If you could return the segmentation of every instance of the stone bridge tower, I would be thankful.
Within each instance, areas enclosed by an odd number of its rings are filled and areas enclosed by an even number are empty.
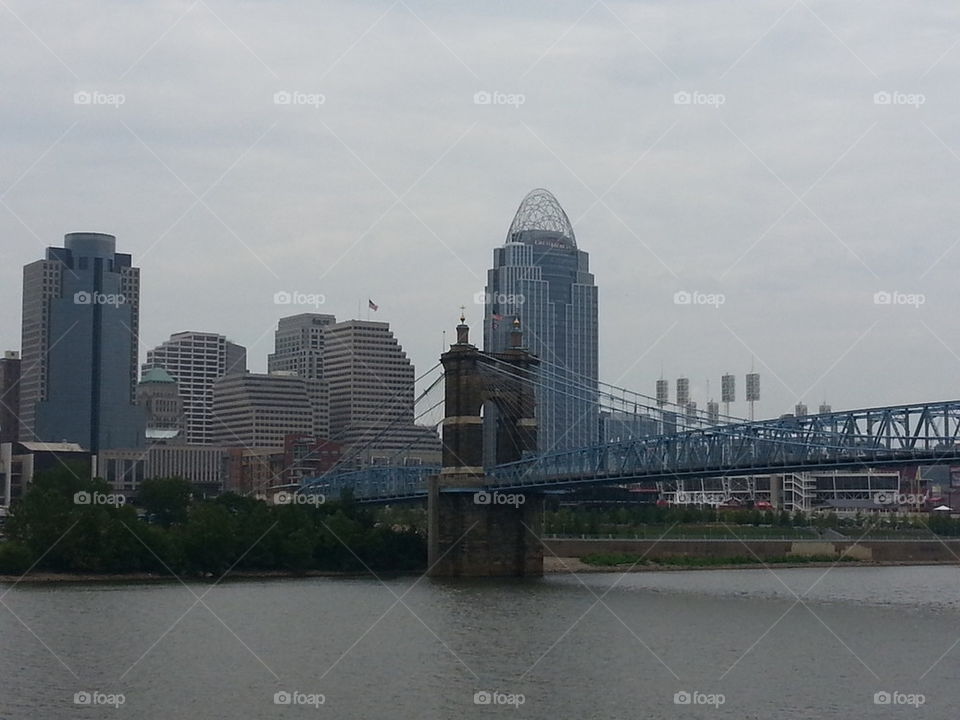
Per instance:
[[[429,574],[434,577],[541,576],[543,571],[543,547],[540,541],[543,507],[541,494],[494,491],[484,473],[484,407],[493,404],[497,410],[494,437],[496,464],[512,462],[537,451],[537,430],[533,376],[538,360],[524,348],[518,319],[514,321],[509,350],[501,353],[484,353],[469,342],[469,329],[463,317],[457,328],[457,341],[441,358],[445,376],[445,417],[443,423],[443,460],[441,474],[430,479],[428,510],[429,518]]]

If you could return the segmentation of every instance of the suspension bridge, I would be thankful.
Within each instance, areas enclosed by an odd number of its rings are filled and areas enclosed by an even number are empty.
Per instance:
[[[515,328],[511,349],[503,353],[485,353],[469,343],[468,327],[460,320],[457,342],[441,358],[442,375],[420,395],[422,400],[444,380],[444,397],[419,416],[445,405],[442,422],[443,461],[440,466],[379,465],[357,470],[336,470],[305,482],[299,492],[336,497],[348,490],[358,502],[429,501],[431,565],[436,575],[522,575],[542,572],[542,554],[536,539],[543,494],[591,485],[676,483],[695,478],[794,472],[821,469],[900,467],[960,460],[960,400],[873,408],[751,422],[728,416],[713,417],[608,384],[571,380],[569,374],[523,349],[520,328]],[[614,413],[629,431],[621,439],[556,452],[538,453],[536,441],[535,387],[557,388],[556,378],[564,378],[560,391],[596,409]],[[496,429],[485,433],[482,407],[496,407]],[[496,497],[523,498],[522,503],[498,503]]]

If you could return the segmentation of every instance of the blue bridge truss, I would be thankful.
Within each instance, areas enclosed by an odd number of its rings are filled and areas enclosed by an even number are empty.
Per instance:
[[[484,487],[488,489],[550,491],[589,485],[659,482],[692,478],[795,472],[815,469],[872,468],[960,462],[960,401],[941,402],[865,409],[747,423],[727,424],[666,435],[658,435],[532,457],[487,470]],[[306,481],[300,490],[305,493],[321,493],[333,498],[348,488],[359,501],[414,500],[426,496],[427,478],[440,472],[440,467],[411,467],[375,466],[363,470],[331,474]]]

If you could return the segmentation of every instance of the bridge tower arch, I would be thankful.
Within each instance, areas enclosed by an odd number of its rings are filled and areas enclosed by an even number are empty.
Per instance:
[[[543,570],[543,550],[539,538],[542,527],[543,501],[541,494],[500,493],[488,490],[484,470],[484,406],[496,408],[496,428],[492,436],[497,448],[493,454],[497,464],[516,461],[536,451],[537,429],[532,375],[539,360],[524,349],[519,321],[514,321],[510,349],[501,353],[484,353],[469,342],[469,328],[462,317],[457,329],[457,341],[441,357],[445,378],[445,416],[443,422],[443,460],[440,474],[430,479],[428,500],[430,576],[439,577],[493,576],[540,576]]]

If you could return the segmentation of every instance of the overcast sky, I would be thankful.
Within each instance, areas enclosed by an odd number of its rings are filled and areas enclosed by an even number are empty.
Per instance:
[[[346,320],[373,298],[420,371],[433,365],[463,303],[477,339],[483,309],[472,301],[523,195],[535,186],[550,188],[567,211],[600,287],[601,379],[651,394],[657,377],[690,376],[693,396],[703,406],[724,372],[737,373],[739,398],[751,362],[762,375],[761,417],[789,411],[797,400],[843,408],[960,397],[960,325],[957,321],[960,160],[958,84],[960,17],[955,2],[557,2],[451,2],[169,1],[41,3],[3,0],[0,4],[0,234],[0,344],[19,348],[21,268],[71,231],[111,232],[142,270],[142,341],[145,351],[180,330],[218,331],[249,347],[251,369],[264,370],[277,318],[314,307],[275,305],[278,291],[323,295],[321,310]]]

